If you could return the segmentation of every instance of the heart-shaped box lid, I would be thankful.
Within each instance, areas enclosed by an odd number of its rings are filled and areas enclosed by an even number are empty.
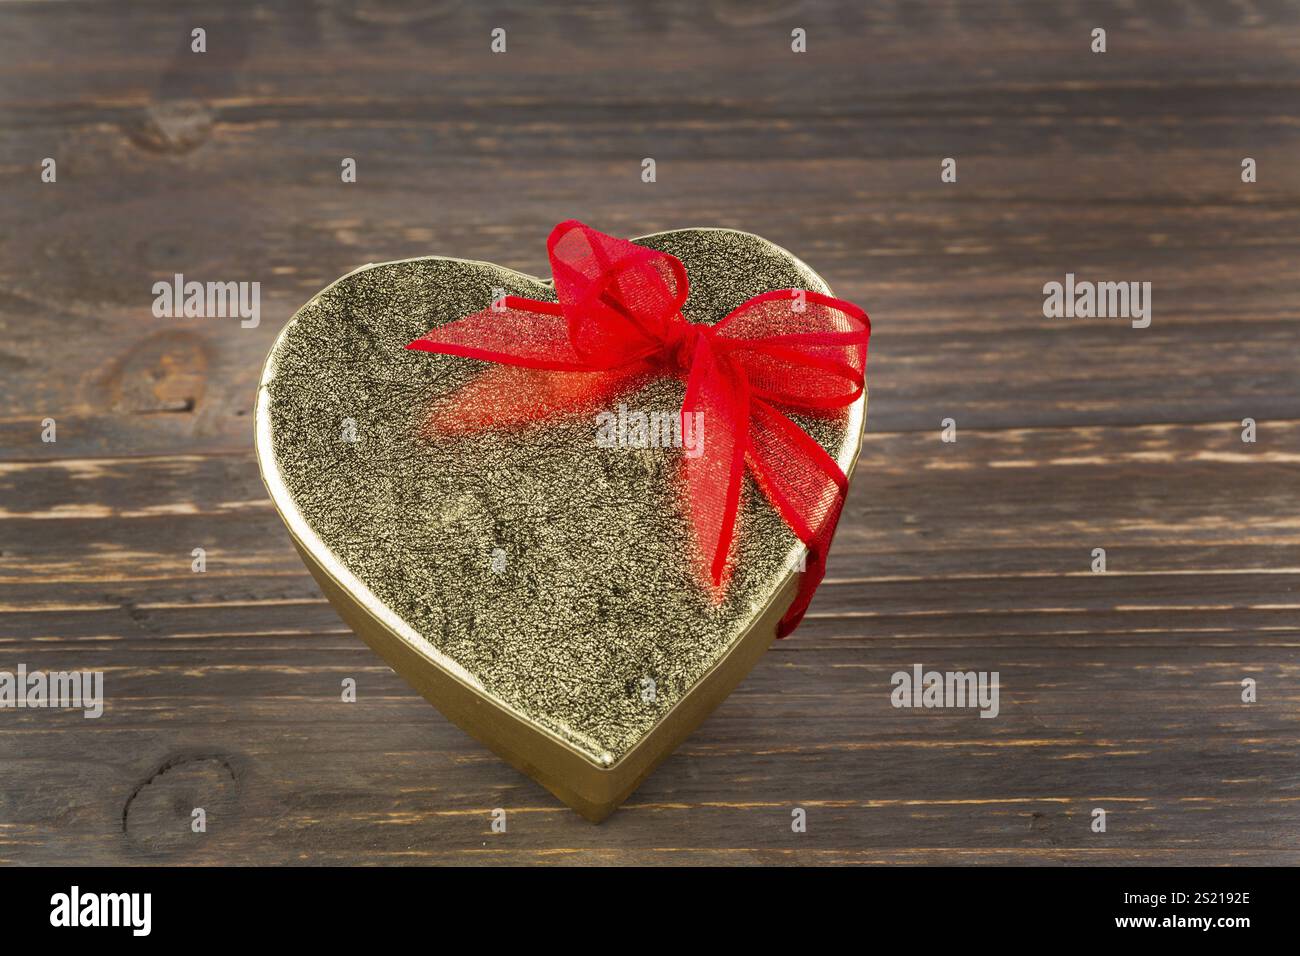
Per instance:
[[[791,601],[804,548],[747,476],[732,576],[720,601],[701,585],[686,521],[678,505],[680,448],[598,448],[591,406],[520,427],[474,429],[451,435],[443,425],[459,396],[489,368],[474,360],[404,350],[406,343],[437,326],[484,308],[502,294],[554,301],[552,284],[494,264],[430,257],[363,266],[316,294],[283,329],[267,360],[257,401],[256,444],[265,484],[304,560],[342,617],[401,674],[448,716],[593,820],[604,816],[723,699],[770,643],[779,617]],[[751,296],[775,289],[799,288],[830,294],[826,282],[792,254],[754,235],[723,229],[685,229],[634,240],[682,259],[691,283],[683,313],[689,321],[714,323]],[[833,418],[791,416],[850,473],[860,450],[866,396]],[[561,406],[571,399],[571,373],[530,373],[499,378],[503,418],[530,404]],[[682,404],[683,384],[662,377],[606,399],[609,414],[674,413]]]

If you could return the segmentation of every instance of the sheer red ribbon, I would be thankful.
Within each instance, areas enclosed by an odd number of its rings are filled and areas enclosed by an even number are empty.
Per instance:
[[[851,303],[807,290],[778,290],[750,298],[714,326],[690,323],[680,313],[689,291],[686,271],[679,259],[602,233],[572,219],[556,226],[547,242],[559,303],[515,297],[437,328],[409,344],[407,348],[473,358],[523,368],[596,374],[603,394],[644,375],[671,374],[686,380],[682,418],[703,412],[704,438],[699,457],[683,456],[685,508],[714,587],[725,585],[746,462],[763,492],[808,550],[796,598],[777,629],[782,638],[798,625],[824,575],[826,555],[847,493],[847,479],[834,459],[779,408],[823,415],[852,404],[863,394],[870,323],[867,314]],[[459,398],[480,401],[470,386]]]

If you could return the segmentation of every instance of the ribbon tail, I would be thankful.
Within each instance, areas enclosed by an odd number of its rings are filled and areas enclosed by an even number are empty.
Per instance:
[[[707,340],[700,339],[689,374],[682,410],[682,435],[693,435],[694,445],[683,458],[685,508],[714,588],[723,588],[729,576],[729,558],[735,534],[748,440],[749,392],[744,380],[716,355]]]
[[[407,349],[426,351],[478,359],[515,366],[556,371],[591,371],[596,370],[575,349],[569,338],[568,323],[557,304],[507,296],[501,308],[490,307],[433,329],[406,345]]]
[[[411,350],[432,352],[496,362],[446,399],[432,406],[422,428],[426,436],[473,434],[488,428],[520,429],[539,421],[576,416],[600,409],[608,400],[646,376],[649,366],[642,362],[611,369],[595,369],[578,355],[569,340],[567,320],[558,304],[507,296],[504,302],[434,329],[406,346]]]
[[[489,429],[523,430],[542,422],[571,420],[604,412],[619,395],[633,390],[650,378],[646,366],[630,366],[624,369],[591,372],[555,371],[506,365],[491,365],[469,382],[430,407],[423,428],[424,437],[473,435]]]
[[[804,616],[815,592],[824,578],[827,554],[844,505],[848,482],[836,461],[813,439],[796,424],[765,401],[755,398],[751,408],[749,462],[765,495],[805,545],[808,551],[794,600],[778,625],[777,636],[782,639],[794,631]]]

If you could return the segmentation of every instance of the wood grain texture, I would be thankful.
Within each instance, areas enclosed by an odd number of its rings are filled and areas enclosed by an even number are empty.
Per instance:
[[[0,710],[0,861],[11,863],[817,863],[1219,864],[1300,862],[1300,199],[1300,6],[1278,0],[1047,4],[1020,0],[890,3],[421,4],[378,1],[189,6],[151,3],[3,3],[0,17],[0,669],[103,669],[109,705],[98,721],[67,711]],[[262,359],[281,325],[318,288],[363,262],[445,253],[545,274],[544,235],[570,215],[623,235],[698,224],[746,228],[793,250],[873,315],[869,436],[826,580],[800,633],[775,647],[731,699],[604,824],[593,828],[448,724],[347,631],[307,576],[262,490],[251,451],[251,406]],[[914,664],[1001,673],[1001,716],[891,708],[889,675]],[[1043,318],[1041,287],[1065,275],[1153,283],[1154,324]],[[154,318],[151,285],[177,271],[201,280],[262,282],[262,321]],[[508,54],[487,52],[492,27],[508,28]],[[191,27],[208,29],[208,54],[189,53]],[[1092,27],[1108,28],[1108,53],[1087,51]],[[191,807],[208,809],[208,833],[189,833]],[[342,157],[357,158],[358,183],[339,183]],[[808,30],[808,54],[789,52],[792,27]],[[958,158],[958,183],[939,182],[944,156]],[[1108,833],[1089,831],[1093,807],[1109,810]],[[790,832],[793,806],[808,809],[808,833]],[[40,183],[43,157],[58,159],[58,183]],[[358,680],[358,703],[339,702],[342,678]],[[1242,157],[1258,160],[1259,182],[1240,182]],[[508,833],[489,832],[493,807],[508,810]],[[1092,548],[1107,548],[1108,573],[1089,571]],[[942,418],[958,420],[958,442],[939,442]],[[639,181],[644,156],[657,158],[658,182]],[[1255,445],[1239,440],[1243,417],[1259,421]],[[1259,703],[1240,702],[1244,677],[1258,681]],[[207,549],[208,571],[190,573],[192,548]],[[45,417],[58,420],[58,442],[40,441]]]

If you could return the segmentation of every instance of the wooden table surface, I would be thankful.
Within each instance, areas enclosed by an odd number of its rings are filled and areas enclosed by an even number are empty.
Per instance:
[[[1300,268],[1300,5],[1279,0],[1161,0],[1136,4],[958,0],[829,6],[731,1],[596,5],[349,2],[232,4],[228,10],[149,0],[135,3],[3,3],[0,14],[0,669],[103,670],[109,702],[98,721],[69,710],[0,710],[0,861],[12,863],[1293,863],[1300,861]],[[873,315],[870,433],[826,581],[798,635],[775,646],[733,696],[604,825],[592,826],[449,724],[346,629],[305,572],[263,490],[251,449],[251,410],[263,356],[293,311],[330,280],[365,262],[444,253],[544,273],[547,229],[571,216],[624,236],[695,224],[745,228],[793,250]],[[892,708],[890,675],[913,665],[1000,673],[1001,714]],[[1042,286],[1070,272],[1084,279],[1152,282],[1153,322],[1044,318]],[[262,320],[154,318],[152,284],[178,272],[201,281],[260,281]],[[488,51],[495,26],[507,28],[507,54]],[[207,29],[207,53],[191,53],[191,28]],[[958,160],[958,182],[940,182],[942,158]],[[339,701],[344,677],[358,680],[359,701]],[[1107,53],[1090,52],[1092,28],[1107,29]],[[357,183],[341,183],[342,158],[357,159]],[[190,809],[202,806],[209,831],[190,832]],[[57,182],[41,182],[42,158],[57,159]],[[1242,158],[1257,160],[1258,182],[1242,183]],[[507,810],[507,833],[490,832],[494,807]],[[807,833],[791,832],[793,807],[807,810]],[[657,182],[641,182],[642,158],[657,160]],[[940,441],[941,419],[956,420],[958,441]],[[807,53],[791,52],[793,28],[807,30]],[[1258,702],[1242,703],[1242,679],[1257,681]],[[1257,420],[1258,441],[1242,442],[1242,419]],[[1107,549],[1107,573],[1090,569],[1096,547]],[[1092,832],[1093,809],[1107,810],[1107,832]],[[207,550],[207,571],[190,570],[195,547]]]

